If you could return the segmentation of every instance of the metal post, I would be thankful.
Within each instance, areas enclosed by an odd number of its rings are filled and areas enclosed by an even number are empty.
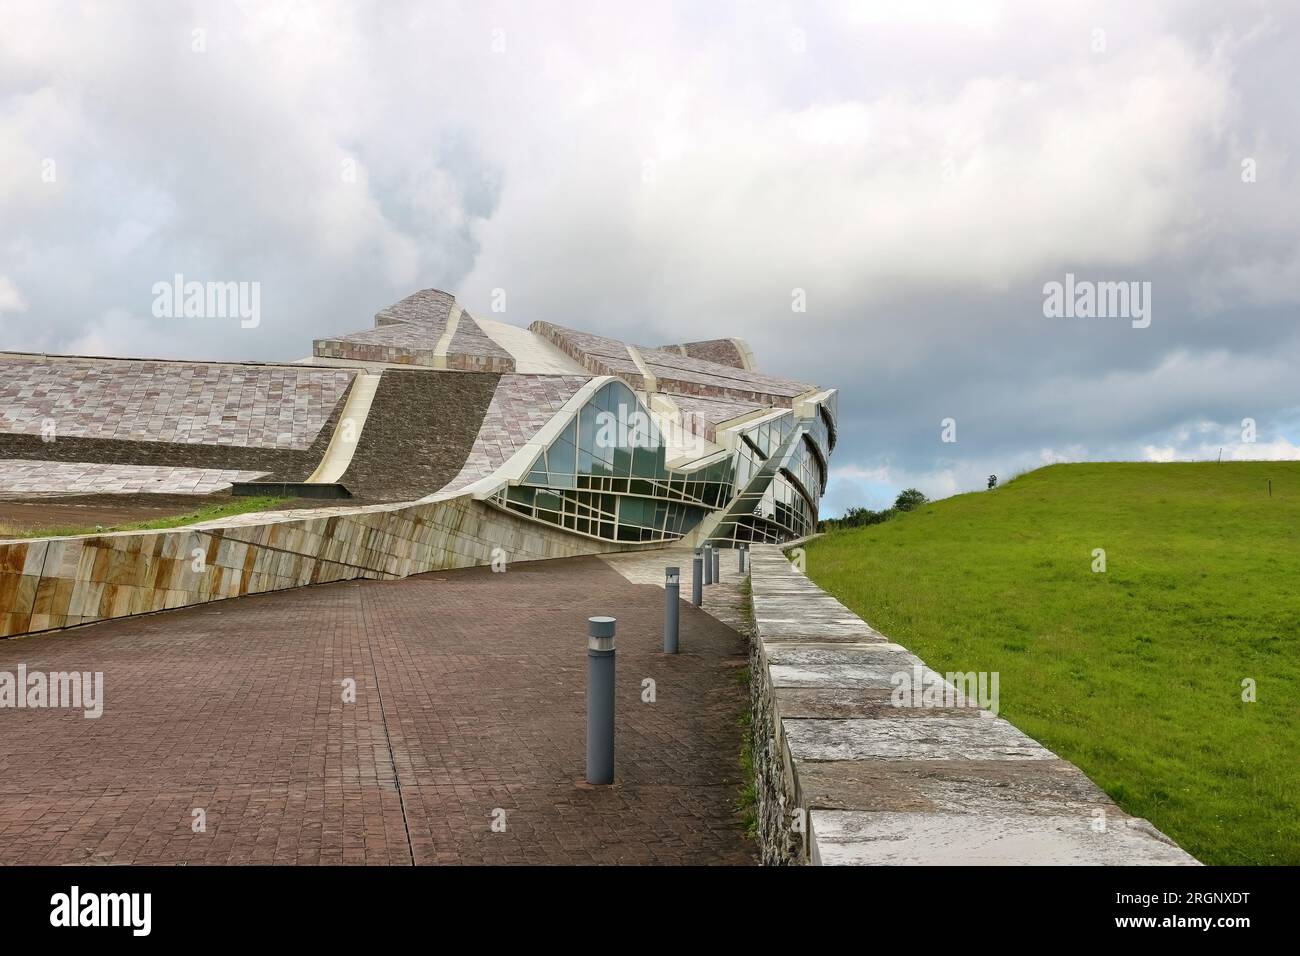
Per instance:
[[[714,583],[720,582],[720,549],[716,547],[713,550],[712,560],[713,560],[712,578]]]
[[[711,585],[714,583],[713,568],[712,546],[706,543],[704,546],[704,573],[705,571],[704,581],[705,585]]]
[[[586,747],[587,751],[586,779],[589,784],[612,784],[614,779],[615,732],[615,638],[616,618],[597,615],[588,619],[589,629],[588,646],[587,727]]]
[[[665,590],[666,594],[664,634],[664,653],[674,654],[678,653],[679,636],[680,568],[671,566],[666,568]]]
[[[747,545],[742,543],[738,547],[738,566],[739,572],[742,576],[746,573],[747,557]]]
[[[703,566],[704,562],[702,549],[696,548],[694,552],[692,566],[692,603],[699,608],[702,604]]]

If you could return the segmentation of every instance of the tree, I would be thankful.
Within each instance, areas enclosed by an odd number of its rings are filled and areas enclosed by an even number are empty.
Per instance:
[[[867,509],[862,507],[849,507],[844,514],[843,523],[849,527],[859,527],[870,523],[871,512]]]
[[[894,506],[895,510],[902,512],[911,511],[927,503],[929,499],[920,491],[914,488],[909,488],[900,492],[896,499]]]
[[[857,528],[878,524],[892,518],[897,512],[892,508],[876,511],[863,507],[849,507],[842,517],[823,520],[819,522],[819,530],[824,531]]]

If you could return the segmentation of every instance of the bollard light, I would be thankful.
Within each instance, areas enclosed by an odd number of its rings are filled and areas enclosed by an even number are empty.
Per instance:
[[[597,615],[588,619],[587,746],[586,781],[591,784],[612,784],[614,779],[615,727],[615,638],[616,618]]]
[[[704,581],[705,585],[712,585],[714,581],[713,571],[714,567],[713,556],[713,549],[711,545],[706,543],[704,546]]]
[[[713,563],[712,572],[712,579],[713,583],[720,583],[720,549],[716,545],[713,549],[712,558]]]
[[[698,607],[702,606],[703,567],[704,563],[703,550],[700,548],[696,548],[693,555],[692,570],[692,603]]]
[[[680,568],[670,566],[665,568],[665,595],[664,653],[674,654],[678,653],[679,637],[680,570]]]

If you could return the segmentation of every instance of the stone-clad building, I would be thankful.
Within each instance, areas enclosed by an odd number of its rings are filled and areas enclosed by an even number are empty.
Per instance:
[[[266,491],[315,501],[175,529],[0,540],[0,634],[15,634],[309,583],[355,577],[392,577],[447,567],[656,546],[672,542],[780,542],[813,530],[835,440],[836,391],[758,372],[746,343],[728,338],[655,347],[637,346],[539,320],[526,329],[470,316],[449,293],[425,289],[379,312],[371,329],[315,341],[312,357],[286,364],[164,361],[0,353],[0,498],[30,507],[45,503],[174,501]]]

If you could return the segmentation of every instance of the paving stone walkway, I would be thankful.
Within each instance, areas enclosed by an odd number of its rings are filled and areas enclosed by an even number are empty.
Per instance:
[[[484,568],[423,575],[392,582],[350,582],[251,597],[0,643],[0,672],[104,671],[104,716],[86,720],[79,711],[0,709],[0,863],[419,863],[601,863],[752,864],[757,858],[732,809],[742,783],[737,757],[747,692],[736,676],[747,662],[745,638],[698,609],[682,607],[682,654],[662,655],[663,591],[630,582],[596,557],[513,565],[502,575]],[[619,618],[617,784],[593,789],[580,782],[584,771],[585,618],[602,612]],[[655,681],[655,703],[641,702],[645,678]],[[346,680],[356,681],[355,704],[342,701]],[[203,810],[205,827],[197,833],[195,810]]]
[[[739,573],[737,551],[722,549],[719,560],[720,579],[715,584],[703,587],[701,610],[746,637],[754,632],[747,586],[748,575]],[[680,573],[680,592],[683,602],[689,602],[692,595],[691,584],[693,549],[674,547],[640,552],[617,552],[600,555],[600,559],[633,583],[665,588],[665,567],[677,566]]]

